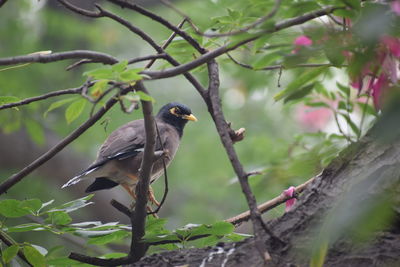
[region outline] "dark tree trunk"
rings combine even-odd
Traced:
[[[147,256],[132,266],[261,266],[309,266],[311,255],[308,251],[315,238],[320,232],[320,226],[326,215],[338,206],[338,201],[342,201],[348,208],[350,214],[357,211],[363,204],[375,201],[389,194],[390,189],[398,203],[400,172],[400,143],[398,132],[399,127],[391,127],[398,124],[398,120],[392,121],[390,119],[378,124],[371,133],[357,143],[351,145],[334,160],[312,184],[304,191],[294,209],[281,217],[267,223],[274,234],[286,243],[284,244],[266,237],[265,241],[273,259],[265,265],[255,247],[253,238],[237,243],[227,243],[204,249],[188,249],[163,253]],[[325,260],[324,266],[400,266],[400,242],[399,211],[398,205],[393,205],[395,219],[385,231],[376,232],[373,237],[356,247],[347,233],[343,236],[337,236],[329,247]],[[374,133],[397,133],[389,139],[379,140]],[[356,196],[355,200],[344,201],[349,194],[347,190],[353,190],[350,195]]]

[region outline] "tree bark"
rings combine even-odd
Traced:
[[[254,239],[250,238],[236,243],[221,243],[216,246],[202,249],[188,249],[161,253],[148,256],[131,266],[241,266],[310,266],[311,253],[306,253],[320,231],[320,226],[327,214],[337,207],[337,202],[343,199],[349,190],[353,188],[362,190],[362,194],[358,195],[357,205],[372,199],[376,200],[389,190],[393,191],[398,204],[398,197],[400,190],[400,145],[399,134],[389,140],[381,140],[373,133],[389,131],[399,133],[390,128],[381,128],[382,124],[378,124],[369,134],[343,151],[303,193],[293,210],[289,211],[279,218],[270,221],[266,224],[276,236],[283,240],[287,244],[278,244],[268,237],[265,241],[272,258],[266,265],[255,248]],[[355,245],[347,235],[337,238],[329,248],[323,266],[400,266],[400,230],[399,219],[400,210],[398,205],[393,205],[395,220],[386,230],[374,233],[374,237],[360,246]]]

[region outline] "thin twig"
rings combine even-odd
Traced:
[[[0,230],[0,240],[9,247],[13,245],[17,245],[17,243],[9,236],[4,232]],[[27,259],[21,249],[19,249],[17,253],[20,258],[30,266],[33,266]]]
[[[53,97],[58,96],[69,94],[80,94],[82,90],[82,88],[86,85],[82,85],[82,86],[75,88],[66,89],[55,91],[42,95],[29,98],[27,98],[18,102],[3,104],[5,105],[0,106],[0,110],[5,109],[11,108],[24,105],[30,104],[30,103],[42,100]]]
[[[112,206],[125,215],[129,217],[131,217],[132,213],[130,209],[121,203],[114,199],[112,199],[110,203]]]
[[[279,69],[286,69],[284,65],[280,64],[268,66],[262,68],[256,69],[251,66],[252,65],[245,64],[236,60],[233,56],[228,53],[226,53],[230,60],[236,64],[244,68],[256,71],[274,70]],[[340,68],[341,67],[345,67],[346,65],[337,66],[330,63],[305,63],[303,64],[298,64],[290,67],[290,69],[297,68],[310,68],[326,66],[327,67],[336,67]]]
[[[49,160],[69,144],[76,139],[81,135],[94,124],[110,109],[119,101],[116,99],[117,95],[111,98],[90,118],[57,144],[45,153],[39,157],[27,166],[17,173],[11,176],[3,182],[0,186],[0,195],[6,193],[8,189],[9,189],[24,178],[33,171]],[[132,91],[132,87],[123,88],[119,94],[126,94]]]
[[[289,197],[282,193],[278,196],[259,205],[258,209],[260,213],[264,213],[272,209],[281,204],[285,203],[285,202],[294,197]],[[241,223],[250,219],[250,213],[251,212],[247,211],[240,214],[225,220],[227,222],[231,223],[236,226],[240,225]],[[318,175],[308,180],[304,183],[296,187],[295,191],[297,195],[298,194],[302,193],[308,186],[310,184],[320,175]]]
[[[11,65],[23,63],[34,63],[32,62],[41,63],[46,63],[70,59],[88,58],[93,60],[93,62],[97,62],[105,64],[114,64],[118,62],[116,58],[104,53],[87,50],[75,50],[71,51],[61,52],[56,53],[46,54],[37,53],[33,54],[4,58],[0,58],[0,65]]]
[[[123,8],[128,8],[137,12],[153,20],[158,22],[163,25],[167,28],[176,33],[180,36],[196,49],[196,50],[202,54],[206,53],[208,51],[207,50],[200,46],[198,42],[192,37],[184,31],[172,24],[171,23],[160,16],[149,11],[140,6],[126,1],[116,0],[107,0]]]
[[[169,190],[168,185],[168,181],[167,168],[165,160],[165,155],[163,155],[161,159],[163,164],[164,180],[164,186],[165,184],[164,192],[163,196],[156,210],[149,214],[157,214],[163,205],[165,201]],[[164,146],[162,142],[161,137],[157,123],[155,123],[156,130],[157,134],[157,140],[159,141],[162,151],[164,151]]]
[[[276,23],[273,29],[261,31],[260,33],[255,34],[251,37],[250,37],[238,42],[226,44],[214,50],[208,52],[200,56],[196,59],[190,62],[173,67],[164,70],[158,71],[151,71],[145,70],[140,73],[148,76],[152,79],[158,79],[172,77],[190,71],[199,66],[210,61],[223,54],[233,50],[243,45],[253,41],[268,33],[273,33],[288,28],[292,26],[301,24],[314,19],[328,14],[339,8],[331,6],[328,6],[319,10],[310,12],[303,15]]]

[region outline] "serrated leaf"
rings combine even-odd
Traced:
[[[84,99],[80,99],[75,101],[70,105],[69,105],[67,109],[66,108],[65,117],[66,119],[68,124],[72,123],[75,120],[80,116],[84,109],[87,101]]]
[[[137,94],[139,96],[141,100],[146,101],[150,101],[154,103],[155,101],[155,99],[149,95],[141,91],[136,91],[135,94]]]
[[[44,117],[46,117],[49,112],[62,106],[68,103],[73,101],[73,100],[77,99],[76,97],[72,97],[72,98],[63,99],[52,103],[49,107],[44,114]]]
[[[72,219],[66,212],[62,211],[56,211],[48,213],[48,217],[46,220],[46,222],[54,225],[65,225],[69,224],[72,220]]]
[[[120,73],[125,70],[126,66],[128,65],[128,61],[126,60],[124,60],[120,62],[111,66],[111,70],[115,72]]]
[[[274,96],[275,101],[279,101],[293,92],[297,90],[304,85],[312,81],[325,71],[328,69],[324,66],[325,67],[319,67],[305,72],[293,81],[283,90],[278,93]]]
[[[142,71],[141,70],[135,69],[124,70],[120,75],[120,79],[125,82],[129,82],[142,80],[143,78],[138,72]]]
[[[19,250],[19,246],[14,244],[7,248],[3,251],[2,252],[2,256],[3,260],[5,263],[9,263],[17,254]]]
[[[280,53],[278,52],[272,52],[274,53],[269,53],[263,56],[254,63],[253,66],[254,69],[258,70],[270,65],[276,61],[278,59],[282,57]]]
[[[97,69],[96,69],[89,71],[83,73],[84,76],[92,77],[95,79],[107,79],[112,80],[114,77],[114,73],[112,69],[110,68],[99,68]]]
[[[314,83],[303,87],[298,90],[297,90],[290,94],[284,99],[284,103],[286,103],[290,101],[296,100],[304,97],[311,93],[311,92],[314,87]]]
[[[112,233],[107,235],[97,237],[93,237],[88,240],[89,245],[90,244],[93,244],[102,245],[117,241],[118,241],[128,236],[130,234],[126,231],[116,231]]]
[[[35,248],[31,246],[24,246],[23,248],[23,252],[28,261],[35,267],[46,267],[46,260],[44,256]]]
[[[43,145],[45,141],[45,137],[44,133],[43,128],[39,123],[33,120],[26,120],[25,123],[26,129],[29,135],[34,142],[35,143],[39,145]]]

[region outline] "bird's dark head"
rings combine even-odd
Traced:
[[[190,109],[190,108],[185,105],[179,103],[173,102],[174,103],[169,103],[163,106],[160,110],[157,115],[157,118],[161,120],[166,123],[173,125],[177,130],[180,135],[182,135],[185,124],[189,121],[197,121],[197,119],[192,113]]]

